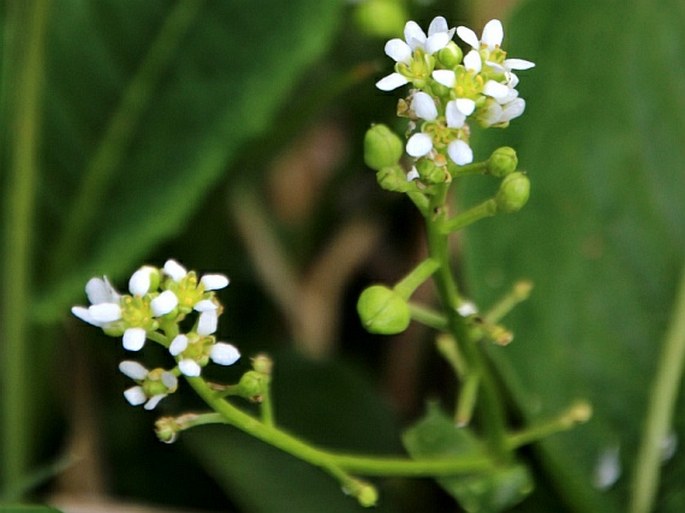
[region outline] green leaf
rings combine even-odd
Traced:
[[[496,469],[493,473],[437,479],[438,483],[459,502],[462,507],[470,513],[494,513],[506,510],[520,502],[534,489],[529,470],[523,465],[515,464],[510,466]],[[432,405],[425,417],[414,426],[406,431],[403,437],[404,446],[413,458],[485,455],[485,449],[475,436],[466,428],[455,427],[453,420],[446,415],[436,406]]]
[[[28,505],[0,505],[0,513],[61,513],[60,510],[48,506]]]
[[[282,354],[275,357],[274,392],[275,413],[279,426],[305,440],[325,448],[376,454],[397,454],[401,450],[392,413],[372,391],[372,386],[356,372],[339,363],[313,363],[291,354]],[[198,459],[204,468],[243,510],[257,513],[298,512],[305,513],[365,511],[354,499],[345,495],[337,481],[322,471],[256,439],[250,437],[230,426],[207,426],[183,433],[181,440]],[[381,489],[381,500],[375,511],[396,511],[391,489]]]
[[[683,131],[685,124],[684,67],[672,64],[685,53],[685,11],[681,2],[668,0],[657,9],[643,1],[625,4],[609,1],[558,2],[535,0],[526,3],[509,25],[505,41],[509,55],[536,61],[536,68],[521,73],[520,92],[527,101],[526,115],[513,121],[511,129],[483,135],[480,152],[484,153],[503,143],[514,147],[532,182],[530,203],[518,214],[485,221],[466,231],[465,256],[469,289],[484,308],[519,278],[531,278],[535,285],[532,298],[505,321],[517,333],[513,345],[491,350],[517,402],[529,419],[551,415],[578,397],[588,398],[594,405],[594,419],[587,425],[545,441],[542,458],[565,503],[575,511],[625,511],[631,471],[655,366],[685,254],[685,219],[682,209],[685,187]],[[592,482],[601,456],[618,445],[623,474],[609,491],[595,489]],[[683,465],[680,454],[665,469],[665,483],[682,482],[682,474],[670,474]],[[662,490],[669,503],[663,511],[684,511],[683,495],[676,500],[669,489]],[[464,199],[469,204],[494,187],[493,183],[473,186]]]
[[[80,293],[87,277],[102,272],[116,278],[129,271],[155,246],[179,231],[191,214],[202,208],[203,197],[222,176],[247,142],[263,132],[306,68],[324,52],[337,24],[340,0],[265,0],[256,5],[245,0],[227,2],[192,0],[176,2],[120,0],[97,1],[67,0],[53,11],[47,59],[48,65],[45,98],[43,184],[42,292],[36,312],[45,319],[55,319]],[[265,164],[255,154],[253,164],[256,169]]]

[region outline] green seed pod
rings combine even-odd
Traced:
[[[459,47],[454,41],[450,41],[450,43],[439,51],[437,55],[438,61],[442,64],[447,68],[454,68],[461,63],[463,56],[463,52]]]
[[[364,290],[360,296],[357,305],[357,311],[364,326],[371,333],[388,335],[400,333],[408,327],[411,317],[408,303],[397,293],[384,285],[374,285]]]
[[[402,34],[405,22],[409,17],[403,4],[395,0],[368,0],[359,4],[356,8],[354,15],[357,24],[361,31],[371,36],[382,38],[392,38]]]
[[[366,133],[364,140],[364,159],[367,166],[377,171],[397,164],[402,156],[404,151],[404,147],[401,139],[385,125],[381,124],[373,125]]]
[[[530,181],[524,173],[520,172],[514,172],[504,178],[497,193],[495,198],[497,205],[499,211],[511,213],[518,211],[527,203],[530,192]]]
[[[516,152],[513,148],[505,146],[497,149],[492,153],[487,163],[488,172],[492,175],[498,177],[504,177],[516,171],[518,160]]]
[[[398,192],[405,192],[410,188],[411,184],[407,179],[406,175],[402,167],[398,165],[386,167],[376,172],[377,181],[381,188],[389,191]]]

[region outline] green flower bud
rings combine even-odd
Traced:
[[[155,432],[159,440],[164,443],[171,444],[178,438],[178,432],[180,431],[180,427],[174,417],[161,417],[155,423]]]
[[[382,124],[378,124],[373,126],[366,132],[364,140],[364,159],[367,166],[377,171],[397,164],[402,156],[404,151],[402,140],[386,126]]]
[[[364,32],[369,35],[381,38],[392,38],[402,34],[405,22],[409,17],[403,4],[395,0],[368,0],[358,5],[354,14],[355,20],[362,32]]]
[[[363,507],[372,507],[377,505],[378,499],[378,493],[375,487],[367,484],[359,489],[356,497],[359,503]]]
[[[510,213],[520,210],[528,201],[530,190],[530,181],[524,173],[520,172],[515,172],[505,177],[501,183],[500,188],[495,198],[497,205],[499,211]]]
[[[411,187],[411,183],[407,179],[406,175],[402,167],[398,165],[389,166],[377,171],[376,175],[377,181],[381,188],[389,191],[398,192],[406,192]]]
[[[492,175],[498,177],[504,177],[516,171],[518,160],[516,152],[513,148],[505,146],[497,149],[492,153],[487,163],[488,172]]]
[[[454,68],[461,63],[463,56],[463,52],[459,47],[454,41],[450,41],[447,46],[446,46],[440,50],[437,55],[438,61],[446,67],[449,68]]]
[[[408,327],[411,317],[408,303],[397,292],[383,285],[374,285],[364,290],[360,296],[357,305],[357,311],[364,326],[371,333],[388,335],[400,333]]]
[[[273,360],[267,355],[262,353],[251,359],[253,368],[257,372],[266,375],[271,375],[273,368]]]
[[[264,375],[256,371],[247,371],[241,378],[238,384],[240,396],[248,399],[259,400],[263,392],[263,383]]]
[[[427,184],[436,184],[451,182],[451,176],[446,167],[437,165],[434,160],[427,158],[421,158],[416,164],[417,171],[423,182]]]

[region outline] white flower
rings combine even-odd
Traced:
[[[112,286],[106,277],[102,278],[91,278],[87,283],[85,288],[86,294],[91,304],[91,307],[76,306],[71,309],[72,313],[80,319],[88,323],[97,327],[102,327],[111,322],[117,321],[121,318],[120,295]]]
[[[505,104],[501,104],[496,101],[489,101],[486,105],[479,113],[478,120],[485,126],[490,126],[502,124],[506,124],[513,119],[522,115],[525,109],[525,100],[521,98],[516,98]]]
[[[430,55],[445,47],[453,37],[455,29],[449,29],[445,18],[440,16],[433,19],[428,30],[428,36],[415,21],[410,21],[406,23],[404,31],[405,40],[395,38],[388,41],[385,46],[385,53],[397,63],[410,64],[415,50],[420,49]],[[411,79],[395,71],[377,82],[375,86],[384,91],[390,91],[409,83]]]
[[[436,108],[435,102],[431,96],[424,92],[417,92],[413,95],[412,102],[412,108],[418,117],[425,120],[432,121],[436,119],[438,115],[437,106]]]
[[[129,328],[124,331],[123,337],[123,347],[130,351],[139,351],[144,346],[146,339],[146,333],[145,329],[141,328]]]
[[[210,357],[214,363],[226,366],[234,364],[241,356],[239,350],[231,344],[221,342],[217,342],[211,347]]]
[[[196,377],[200,376],[201,372],[201,368],[199,364],[195,360],[191,359],[182,359],[178,364],[180,371],[186,376],[192,377]]]
[[[171,372],[161,369],[156,369],[152,371],[148,371],[144,366],[137,362],[133,361],[124,361],[119,364],[119,370],[125,375],[135,381],[137,385],[126,390],[124,393],[125,398],[131,405],[135,406],[143,404],[146,410],[151,410],[155,408],[160,401],[170,393],[173,393],[177,388],[178,384],[178,380]]]
[[[199,300],[194,306],[193,309],[198,312],[202,312],[214,310],[217,310],[218,308],[217,304],[213,301],[209,299]]]

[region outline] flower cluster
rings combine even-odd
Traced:
[[[177,376],[197,377],[210,360],[221,365],[231,365],[241,357],[238,349],[231,344],[216,341],[215,335],[222,307],[214,292],[229,285],[228,277],[220,274],[205,274],[200,279],[194,271],[189,272],[176,261],[169,259],[161,269],[145,265],[132,274],[128,284],[130,294],[119,294],[106,277],[89,279],[85,289],[91,306],[74,306],[71,312],[81,320],[100,328],[109,336],[122,337],[124,350],[140,351],[148,340],[153,340],[165,346],[178,365],[170,370],[159,368],[148,370],[140,363],[128,360],[121,363],[119,368],[122,373],[135,381],[137,385],[125,391],[124,396],[133,405],[144,404],[145,409],[153,409],[162,398],[176,390],[178,385]],[[193,311],[197,316],[194,327],[185,333],[181,333],[179,324]]]
[[[450,28],[444,17],[437,17],[431,22],[427,34],[413,21],[406,22],[403,40],[398,38],[387,41],[384,52],[396,62],[395,71],[377,82],[376,86],[383,91],[390,91],[407,84],[412,84],[408,97],[399,101],[398,114],[409,118],[411,133],[406,144],[406,153],[419,161],[408,178],[424,178],[421,163],[429,161],[430,165],[423,165],[426,170],[446,166],[449,160],[458,165],[473,163],[473,153],[469,143],[470,131],[468,123],[471,119],[483,127],[506,127],[511,120],[521,115],[525,108],[525,101],[519,97],[516,87],[519,81],[514,71],[532,68],[534,64],[528,60],[508,58],[501,46],[504,35],[500,20],[491,20],[485,26],[481,37],[467,27]],[[465,55],[452,39],[455,34],[471,48]]]

